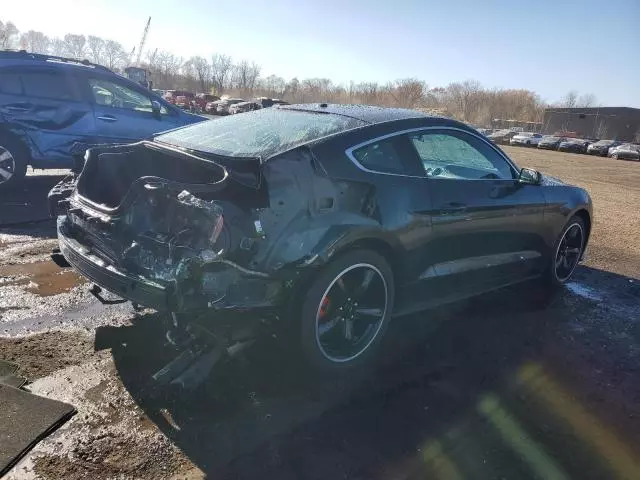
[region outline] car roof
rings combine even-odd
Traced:
[[[31,53],[22,50],[20,51],[0,51],[0,66],[23,66],[30,65],[45,66],[61,68],[75,68],[92,69],[116,75],[116,73],[104,66],[92,63],[87,60],[81,60],[50,55]]]
[[[333,104],[320,103],[316,104],[299,104],[279,106],[280,109],[334,114],[357,119],[372,124],[405,119],[435,117],[416,110],[396,108],[390,108],[366,105]]]

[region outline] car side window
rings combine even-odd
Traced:
[[[89,85],[94,102],[98,105],[115,108],[119,108],[144,112],[152,112],[152,102],[150,97],[117,82],[105,79],[89,78]],[[166,114],[167,112],[165,108],[161,106],[161,113]]]
[[[408,174],[407,170],[404,166],[398,143],[400,136],[396,136],[378,141],[353,150],[352,154],[356,161],[364,168],[375,172],[397,174]]]
[[[29,96],[59,100],[75,100],[72,86],[67,76],[61,72],[51,71],[25,71],[20,74],[22,81],[25,96]]]
[[[475,180],[496,179],[515,179],[514,170],[503,157],[481,140],[462,132],[452,131],[429,131],[408,134],[422,162],[427,177],[447,179]]]

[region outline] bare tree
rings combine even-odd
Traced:
[[[105,60],[103,53],[105,49],[105,40],[101,38],[96,36],[90,35],[87,39],[87,45],[88,55],[91,61],[98,64],[103,64]]]
[[[571,90],[561,99],[560,104],[561,107],[572,108],[577,106],[578,95],[577,91],[573,90]]]
[[[424,106],[425,92],[427,90],[426,85],[423,81],[411,78],[407,79],[397,80],[393,86],[391,95],[395,101],[396,105],[406,108],[414,108]]]
[[[86,39],[84,35],[70,34],[66,34],[63,39],[64,41],[66,53],[69,57],[80,60],[85,58],[86,54]]]
[[[196,56],[190,58],[188,62],[191,66],[193,70],[194,75],[197,79],[199,83],[200,90],[204,92],[208,91],[211,79],[211,66],[204,57]]]
[[[228,88],[228,84],[231,74],[233,64],[230,56],[219,54],[212,55],[211,68],[211,73],[214,86],[217,92],[221,93]]]
[[[583,94],[579,96],[576,102],[576,106],[583,108],[588,108],[597,106],[597,97],[592,93],[586,93],[588,94]]]
[[[252,62],[249,68],[247,78],[247,86],[252,92],[256,85],[261,69],[261,67],[254,62]]]
[[[286,88],[286,84],[285,80],[281,77],[274,75],[270,75],[261,81],[261,88],[265,94],[271,97],[281,97],[285,92]]]
[[[49,49],[51,54],[57,56],[64,56],[66,53],[66,47],[65,43],[62,39],[58,38],[55,38],[51,41]]]
[[[16,26],[11,22],[4,23],[0,20],[0,49],[5,49],[14,48],[16,45],[16,38],[19,32]]]
[[[44,54],[48,53],[50,43],[51,43],[49,38],[41,32],[32,30],[31,30],[21,35],[20,43],[26,50],[33,53],[37,53]]]
[[[125,64],[127,59],[127,55],[123,47],[120,43],[113,40],[106,40],[104,43],[103,52],[104,62],[104,66],[112,70],[120,68]]]

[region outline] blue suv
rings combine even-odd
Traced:
[[[104,143],[129,143],[143,139],[159,132],[206,120],[206,118],[190,114],[173,106],[152,92],[102,66],[83,61],[17,51],[0,51],[0,189],[20,183],[28,165],[38,168],[72,168],[74,154],[82,154],[88,145]]]

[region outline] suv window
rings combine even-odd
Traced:
[[[20,74],[13,72],[2,71],[0,74],[0,93],[6,94],[17,95],[22,95],[22,85],[20,79]]]
[[[397,145],[399,137],[392,137],[390,138],[381,140],[377,142],[371,143],[355,150],[352,153],[357,162],[363,167],[369,170],[376,172],[398,174],[408,174],[403,165],[402,158]]]
[[[152,105],[151,98],[135,90],[114,81],[103,79],[90,78],[89,83],[90,89],[94,100],[97,105],[147,112],[152,112]],[[165,111],[160,113],[167,113]]]
[[[58,100],[74,100],[73,90],[67,76],[62,73],[52,71],[48,72],[42,71],[25,71],[20,74],[21,77],[25,95],[29,96],[53,99]]]
[[[473,180],[496,179],[515,179],[513,170],[506,160],[488,145],[471,135],[455,131],[431,131],[408,134],[422,162],[427,176],[436,178]]]

